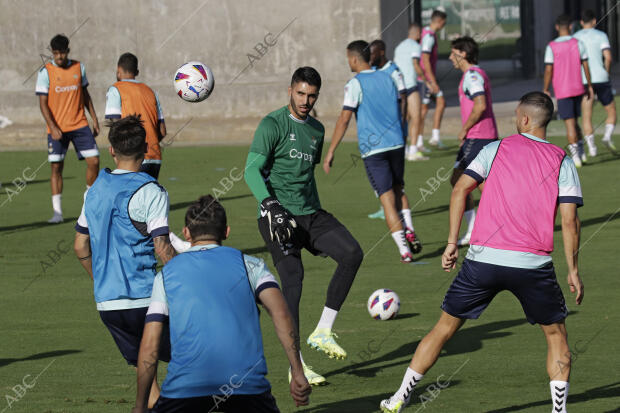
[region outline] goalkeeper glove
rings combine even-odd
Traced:
[[[298,226],[295,220],[292,216],[280,203],[275,197],[268,197],[262,201],[260,205],[261,211],[261,216],[266,216],[268,220],[271,239],[273,241],[274,239],[282,246],[288,243],[292,240],[294,229]]]

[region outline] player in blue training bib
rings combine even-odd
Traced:
[[[156,413],[177,412],[209,412],[213,411],[269,413],[279,412],[268,381],[257,302],[261,303],[272,317],[276,331],[291,365],[290,393],[298,406],[307,405],[311,388],[305,376],[299,352],[299,335],[278,284],[261,259],[245,255],[240,250],[220,245],[229,235],[225,210],[212,196],[206,195],[190,205],[185,216],[184,236],[191,244],[190,248],[167,263],[156,276],[139,355],[138,380],[135,413],[146,411],[149,388],[156,375],[156,367],[164,325],[169,324],[171,348],[171,358],[161,392],[161,396],[151,411]]]
[[[111,124],[109,138],[111,145],[110,152],[117,167],[113,172],[108,169],[101,170],[98,177],[86,194],[81,214],[76,225],[75,250],[81,264],[93,279],[96,306],[101,318],[128,364],[137,366],[138,353],[157,265],[156,253],[165,264],[176,254],[169,241],[168,216],[169,204],[167,191],[156,180],[145,173],[139,172],[146,149],[145,132],[139,117],[129,116]],[[166,330],[159,359],[169,361],[169,339]],[[159,388],[154,380],[150,397],[151,407],[159,396]]]
[[[398,91],[392,77],[386,71],[370,69],[370,49],[368,43],[359,39],[347,45],[347,57],[350,68],[356,75],[346,84],[344,104],[333,135],[330,147],[324,159],[323,168],[326,173],[330,171],[336,149],[343,138],[353,113],[356,115],[358,142],[358,147],[371,185],[383,206],[387,225],[397,246],[403,263],[413,262],[413,253],[421,252],[422,246],[414,231],[408,199],[404,191],[404,173],[405,143],[403,132],[402,118],[398,103]]]

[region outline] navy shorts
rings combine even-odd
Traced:
[[[455,317],[469,319],[477,319],[499,292],[507,290],[513,293],[520,302],[528,321],[532,324],[548,325],[564,320],[568,314],[563,294],[557,282],[552,262],[541,268],[533,269],[515,268],[479,262],[465,259],[461,268],[447,292],[441,307],[443,311]]]
[[[363,159],[369,181],[377,196],[381,196],[384,193],[392,189],[394,185],[404,186],[404,179],[405,147],[395,149],[371,155]]]
[[[255,395],[232,395],[229,397],[223,394],[219,395],[187,398],[168,398],[160,396],[152,410],[153,413],[185,413],[189,412],[196,413],[220,412],[241,413],[280,413],[275,400],[270,391],[264,393]]]
[[[161,165],[161,163],[142,163],[140,168],[140,172],[144,172],[151,176],[152,177],[157,180],[160,171]]]
[[[581,117],[581,104],[583,95],[578,95],[580,96],[576,96],[557,100],[558,114],[561,120],[566,120]]]
[[[420,87],[421,85],[419,83],[414,86],[410,88],[406,89],[406,95],[407,97],[413,93],[420,93]]]
[[[98,148],[94,137],[89,126],[85,126],[76,130],[68,132],[63,132],[61,139],[57,140],[52,139],[51,134],[48,134],[48,162],[60,162],[64,160],[70,142],[72,142],[77,154],[78,159],[82,160],[85,158],[99,156]]]
[[[595,93],[600,103],[604,106],[609,105],[614,99],[611,83],[609,82],[605,82],[601,83],[593,83],[592,86]]]
[[[129,365],[137,366],[139,349],[145,323],[145,319],[148,307],[134,309],[103,311],[99,311],[100,317],[110,332],[118,348]],[[159,360],[170,362],[170,345],[169,326],[166,322],[162,335],[159,352]]]
[[[461,169],[465,170],[469,165],[476,157],[481,150],[488,144],[493,142],[497,140],[496,138],[494,139],[466,139],[462,146],[461,146],[457,155],[456,162],[453,169]]]

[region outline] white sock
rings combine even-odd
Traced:
[[[464,212],[464,216],[468,224],[467,231],[467,236],[471,237],[471,235],[473,231],[476,214],[475,208],[470,209]]]
[[[566,404],[569,388],[569,383],[565,381],[554,380],[550,382],[550,388],[553,405],[553,412],[560,413],[567,413]]]
[[[417,147],[423,147],[423,135],[418,135],[417,142]]]
[[[62,194],[55,194],[57,195],[52,195],[52,202],[53,210],[55,215],[62,215],[61,198]]]
[[[407,401],[410,397],[419,381],[425,376],[417,372],[408,367],[404,376],[403,380],[399,389],[394,395],[398,398]]]
[[[606,124],[605,126],[605,130],[603,140],[609,141],[610,140],[614,130],[615,126],[615,124]]]
[[[594,135],[592,134],[584,137],[585,140],[588,146],[590,147],[594,146]]]
[[[572,143],[574,144],[568,144],[568,148],[570,153],[572,157],[578,156],[579,152],[578,151],[578,144],[576,143]]]
[[[415,145],[409,145],[409,154],[412,155],[418,152],[418,147]]]
[[[171,244],[175,250],[179,253],[183,253],[191,247],[191,243],[190,242],[181,240],[177,235],[170,231],[169,236]]]
[[[403,230],[402,230],[391,233],[392,237],[398,248],[401,255],[401,256],[407,253],[411,253],[411,252],[406,241],[405,235]]]
[[[338,311],[332,309],[327,307],[324,307],[321,317],[317,325],[317,328],[326,328],[330,330],[331,330],[336,318]]]
[[[409,209],[402,209],[400,212],[403,221],[404,221],[406,228],[412,231],[414,231],[414,227],[412,221],[411,210]]]
[[[439,141],[440,139],[440,130],[438,129],[432,129],[432,139],[436,141]]]

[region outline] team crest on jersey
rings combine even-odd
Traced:
[[[316,149],[316,144],[317,138],[313,137],[312,138],[310,147],[313,149]]]
[[[290,133],[290,141],[296,141],[295,135],[294,133]]]

